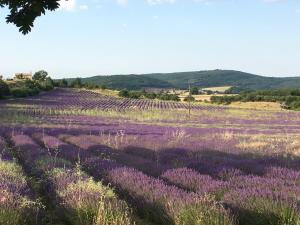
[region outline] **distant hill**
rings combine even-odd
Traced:
[[[151,74],[129,75],[98,76],[81,79],[85,83],[91,83],[101,85],[105,85],[110,88],[136,90],[146,88],[169,88],[188,89],[189,83],[193,86],[196,86],[201,88],[223,86],[234,86],[243,89],[251,89],[255,90],[262,89],[297,88],[300,88],[300,77],[288,77],[284,78],[266,77],[238,71],[230,70],[211,70],[209,71],[181,72],[173,73],[155,73]]]
[[[89,83],[93,84],[104,85],[110,88],[119,89],[123,89],[136,90],[145,88],[149,87],[162,88],[171,88],[174,86],[166,81],[164,81],[159,79],[146,76],[142,75],[115,75],[111,76],[98,76],[87,78],[81,80],[85,83]]]

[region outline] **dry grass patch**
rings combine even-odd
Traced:
[[[122,98],[118,96],[119,92],[120,91],[115,90],[105,89],[83,89],[86,90],[96,93],[104,95],[111,96],[119,98]]]
[[[285,110],[281,108],[281,104],[277,102],[234,102],[230,104],[229,107],[234,107],[244,109],[265,110],[268,111],[281,111]]]

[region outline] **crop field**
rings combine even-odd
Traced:
[[[69,89],[55,89],[55,90],[25,99],[6,100],[0,101],[0,225],[170,225],[300,225],[300,112],[255,109],[216,106],[207,104],[192,104],[190,116],[187,103],[140,99],[136,100],[119,98],[85,90]]]
[[[107,95],[101,95],[101,94],[86,90],[82,90],[80,91],[64,89],[59,89],[46,94],[42,98],[38,97],[34,97],[26,99],[19,100],[15,100],[13,104],[27,105],[34,106],[38,109],[65,110],[79,110],[115,110],[138,109],[142,110],[155,109],[169,110],[176,109],[188,109],[188,104],[178,102],[162,101],[156,101],[145,99],[132,99],[118,98],[113,96]],[[202,109],[202,107],[198,105],[193,104],[191,107],[194,109]]]

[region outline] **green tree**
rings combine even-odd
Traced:
[[[194,87],[192,88],[191,89],[191,93],[189,94],[194,95],[198,95],[199,94],[199,90],[198,87]]]
[[[188,95],[188,96],[184,98],[184,101],[190,102],[194,102],[195,100],[195,99],[192,95]]]
[[[83,86],[82,81],[80,78],[76,78],[73,82],[72,80],[71,87],[76,88],[81,88]]]
[[[99,87],[103,90],[107,89],[107,86],[104,84],[103,84]]]
[[[207,95],[212,95],[213,93],[213,91],[209,90],[206,91]]]
[[[49,77],[48,77],[44,80],[46,81],[39,82],[41,83],[40,85],[42,90],[48,91],[53,89],[54,87],[54,81]]]
[[[155,99],[157,96],[157,94],[155,93],[147,93],[147,92],[143,94],[145,98],[151,99]]]
[[[1,98],[6,95],[9,95],[10,94],[10,90],[8,84],[2,80],[0,80],[0,98]]]
[[[62,87],[67,87],[68,85],[68,83],[66,79],[62,79],[61,81],[60,79],[59,86]]]
[[[48,75],[48,72],[47,72],[43,70],[39,71],[34,74],[32,79],[36,81],[45,81]]]
[[[129,91],[125,89],[124,89],[120,91],[118,95],[121,97],[127,97],[125,98],[129,97]]]
[[[0,7],[8,7],[10,13],[7,15],[6,20],[7,23],[12,23],[16,25],[23,34],[26,34],[31,31],[31,30],[34,25],[33,25],[36,18],[46,13],[46,9],[47,10],[53,11],[59,8],[60,4],[59,5],[59,0],[0,0]]]
[[[38,82],[31,80],[27,79],[27,81],[26,79],[24,83],[25,87],[32,89],[36,87],[40,87],[39,86]]]

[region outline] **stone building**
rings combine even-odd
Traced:
[[[13,79],[16,80],[26,80],[27,79],[32,80],[32,73],[16,73]]]

